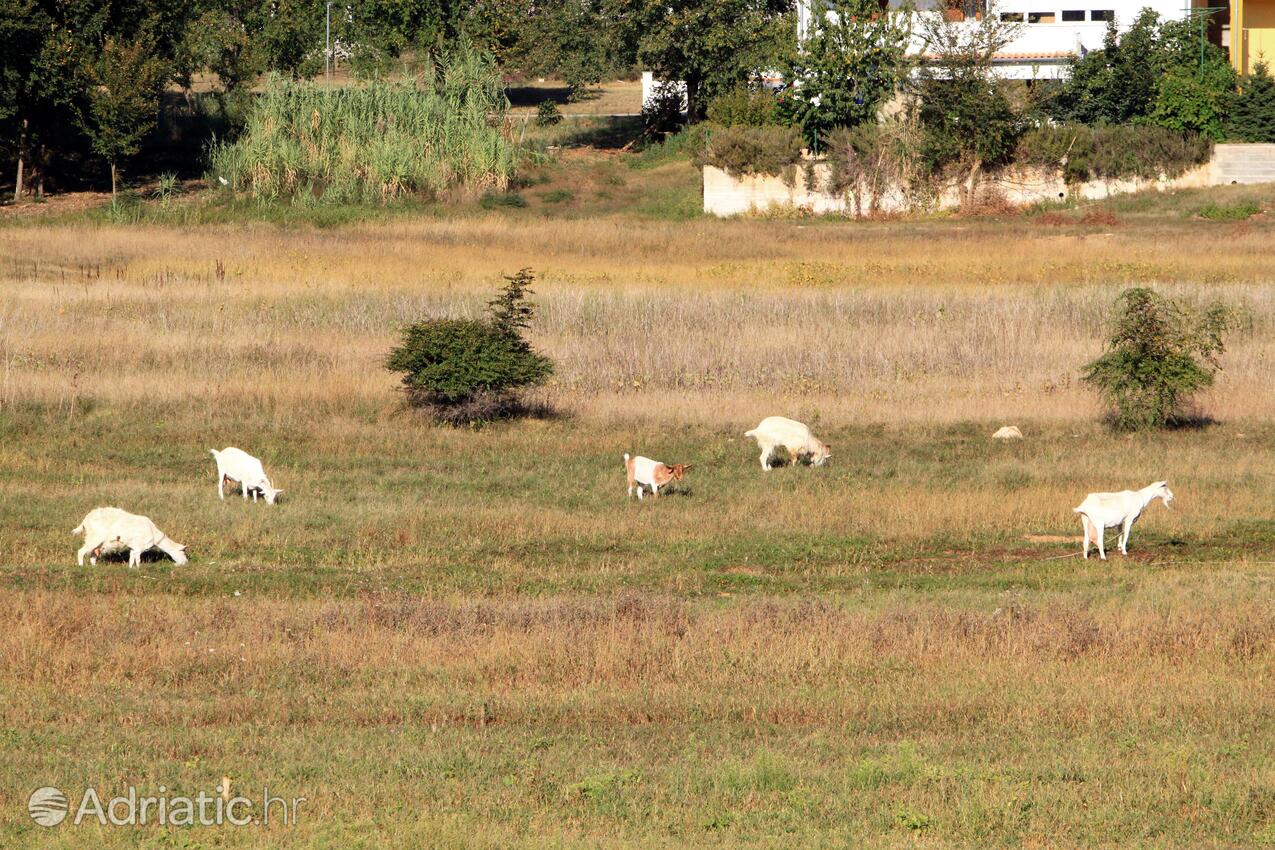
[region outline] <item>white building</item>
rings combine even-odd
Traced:
[[[1184,5],[1182,0],[1015,0],[1001,0],[993,8],[1003,19],[1022,23],[1017,37],[994,57],[997,73],[1005,79],[1049,79],[1064,76],[1067,64],[1073,57],[1102,47],[1108,20],[1114,20],[1120,32],[1126,31],[1145,7],[1157,12],[1163,20],[1181,19],[1194,11]],[[982,0],[967,0],[956,10],[937,0],[919,0],[913,5],[919,11],[945,15],[964,26],[976,27],[988,4]],[[814,24],[815,10],[823,4],[823,0],[798,0],[798,40],[804,40]],[[1230,45],[1228,15],[1212,16],[1206,33],[1218,44]],[[925,45],[914,31],[911,53],[920,55]],[[899,8],[900,0],[888,0],[890,8]]]

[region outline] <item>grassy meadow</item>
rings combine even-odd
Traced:
[[[256,221],[114,225],[78,215],[0,226],[0,795],[0,847],[1255,847],[1275,845],[1275,320],[1275,222],[1198,219],[1198,206],[1275,202],[1269,190],[1238,188],[1114,202],[1103,216],[1068,209],[1027,216],[846,224],[814,220],[671,221],[644,214],[590,215],[597,191],[637,191],[635,171],[605,161],[550,174],[526,192],[530,206],[443,216],[425,209],[329,227]],[[437,427],[405,409],[382,362],[401,325],[426,315],[475,316],[505,274],[527,265],[538,273],[534,341],[558,366],[539,396],[557,415],[473,430]],[[1196,304],[1220,297],[1243,312],[1216,386],[1198,400],[1209,426],[1134,437],[1110,433],[1077,370],[1100,351],[1107,308],[1123,287],[1146,284]],[[244,795],[306,796],[295,827],[37,827],[23,808],[39,785],[79,791],[211,791],[226,775]],[[76,568],[73,528],[90,508],[108,503],[147,515],[190,550],[186,567],[152,555],[135,571],[120,557]],[[1137,487],[1163,477],[1177,494],[1172,512],[1154,504],[1133,531],[1129,557],[1081,561],[1074,507],[1089,490]],[[827,467],[762,469],[743,431],[775,412],[806,420],[834,451]],[[284,493],[278,506],[218,500],[210,449],[229,444],[258,454]],[[625,500],[624,451],[695,465],[684,484],[657,500]],[[1006,422],[1022,426],[1023,442],[995,444],[988,435]],[[675,165],[654,165],[661,191],[676,191]],[[572,180],[572,201],[541,201]]]

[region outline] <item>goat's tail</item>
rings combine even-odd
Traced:
[[[215,458],[219,457],[220,452],[218,450],[214,449],[210,449],[209,451],[211,455]]]
[[[626,465],[628,463],[630,459],[630,455],[628,453],[624,453],[623,458],[623,459]]]
[[[745,437],[751,438],[755,437],[756,433],[755,429],[744,432]]]
[[[83,523],[82,523],[70,532],[74,535],[78,535],[83,533]]]
[[[1081,513],[1081,514],[1085,513],[1083,506],[1080,506],[1073,508],[1073,512],[1076,513]]]

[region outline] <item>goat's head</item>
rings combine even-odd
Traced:
[[[275,504],[278,495],[285,491],[281,488],[277,489],[268,484],[265,484],[260,488],[265,499],[268,504]]]
[[[1171,503],[1175,497],[1167,485],[1167,481],[1160,481],[1153,484],[1153,498],[1160,498],[1166,508],[1171,509]]]
[[[686,472],[693,468],[693,465],[687,464],[676,464],[668,467],[672,480],[680,481],[684,479]]]
[[[831,456],[830,445],[818,441],[819,449],[812,456],[812,465],[817,466],[822,466]]]
[[[188,559],[186,555],[186,546],[175,542],[168,538],[166,542],[168,545],[161,547],[174,561],[176,565],[184,565],[188,563]]]

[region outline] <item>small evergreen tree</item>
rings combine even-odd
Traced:
[[[1232,140],[1259,143],[1275,143],[1275,80],[1271,76],[1266,62],[1259,61],[1252,72],[1241,80],[1241,92],[1235,100],[1226,135]]]
[[[1116,301],[1117,312],[1104,354],[1084,367],[1082,379],[1096,388],[1113,407],[1113,425],[1122,430],[1142,430],[1167,426],[1180,416],[1183,406],[1195,392],[1211,385],[1225,349],[1223,336],[1235,324],[1232,310],[1217,302],[1201,313],[1193,312],[1149,289],[1140,287],[1125,290]]]
[[[488,304],[488,317],[479,320],[431,319],[404,328],[401,344],[392,350],[385,364],[389,370],[402,373],[402,386],[411,405],[430,410],[438,420],[456,425],[517,415],[525,411],[518,391],[543,382],[552,372],[552,361],[534,351],[522,334],[534,316],[534,305],[528,300],[534,276],[529,269],[508,277],[499,295]]]

